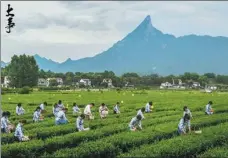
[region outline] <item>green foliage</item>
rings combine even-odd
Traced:
[[[24,87],[20,89],[19,89],[18,93],[21,94],[29,94],[32,90],[30,87],[26,86]]]
[[[28,56],[24,54],[19,56],[15,55],[11,58],[11,60],[10,64],[6,67],[9,77],[10,82],[10,86],[13,87],[20,88],[26,86],[32,87],[37,85],[38,77],[38,66],[33,56]]]
[[[8,110],[13,113],[9,119],[13,124],[17,124],[19,119],[25,119],[29,122],[24,125],[24,133],[32,139],[28,142],[19,143],[15,142],[13,134],[1,134],[2,152],[2,157],[92,157],[140,157],[144,156],[151,157],[187,157],[200,155],[210,148],[214,148],[221,145],[222,147],[227,138],[227,125],[228,118],[227,111],[227,93],[222,93],[204,94],[196,91],[186,92],[170,91],[132,90],[124,91],[120,89],[120,94],[115,90],[106,92],[102,94],[99,92],[89,92],[85,91],[77,92],[69,92],[66,96],[61,92],[34,92],[28,95],[12,94],[5,94],[2,99],[3,110]],[[91,131],[79,132],[76,131],[75,123],[76,119],[72,114],[72,107],[73,102],[77,102],[82,111],[88,102],[95,102],[96,106],[92,108],[92,112],[95,116],[95,120],[85,120],[85,127],[90,127]],[[192,129],[199,129],[204,132],[200,135],[192,134],[184,136],[177,136],[177,126],[181,117],[183,116],[183,107],[186,103],[192,112],[193,116],[191,123]],[[146,105],[149,100],[152,100],[154,104],[153,112],[144,114],[146,119],[142,121],[143,131],[130,132],[127,125],[136,114],[138,109]],[[56,126],[54,123],[54,117],[52,114],[52,105],[60,99],[62,100],[64,105],[69,105],[69,110],[66,115],[70,123],[63,125]],[[45,108],[48,112],[44,114],[45,118],[44,122],[32,123],[32,115],[35,106],[39,105],[43,100],[49,103]],[[110,112],[106,119],[100,119],[97,111],[101,102],[105,102],[109,108]],[[215,111],[214,115],[208,116],[204,114],[205,106],[209,100],[215,101],[212,107]],[[22,116],[16,116],[15,111],[16,104],[20,101],[27,113]],[[120,105],[121,114],[117,115],[112,113],[113,106],[118,101],[123,101]],[[221,150],[219,155],[224,155],[225,151]]]
[[[50,79],[52,80],[49,80],[49,86],[52,87],[58,86],[58,82],[54,79]]]
[[[173,138],[168,140],[163,140],[159,142],[152,145],[144,145],[137,149],[133,150],[130,152],[126,154],[121,155],[120,157],[130,157],[134,156],[139,157],[139,156],[148,157],[188,157],[196,156],[198,153],[208,149],[209,148],[214,146],[223,144],[224,142],[228,141],[228,123],[225,123],[220,125],[208,127],[203,129],[203,134],[199,135],[192,134],[187,137],[186,136],[178,137]]]

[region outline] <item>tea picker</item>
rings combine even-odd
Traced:
[[[30,140],[29,137],[24,135],[23,132],[23,127],[22,129],[23,126],[26,122],[26,120],[23,120],[19,121],[19,122],[16,128],[14,135],[15,139],[21,142],[22,141],[26,141]]]
[[[142,118],[141,115],[137,115],[136,117],[132,118],[130,124],[129,122],[129,127],[130,131],[136,131],[137,130],[137,126],[141,131],[142,129],[141,122]]]
[[[84,122],[85,116],[86,115],[82,114],[79,116],[78,117],[76,120],[76,127],[79,132],[82,131],[87,131],[91,128],[84,128]]]
[[[91,108],[96,105],[93,103],[91,103],[87,105],[84,110],[85,117],[89,119],[89,120],[94,119],[94,117],[91,112]]]
[[[191,132],[190,117],[190,115],[189,114],[185,114],[185,116],[184,117],[180,119],[180,121],[178,125],[178,134],[183,135],[181,134],[186,134],[186,132],[188,127],[189,132]]]
[[[113,110],[114,114],[120,114],[120,110],[119,107],[120,103],[118,101],[115,106],[114,104],[114,106]]]
[[[211,106],[213,104],[212,100],[211,102],[210,100],[206,106],[205,113],[207,115],[211,115],[215,112],[214,111]]]
[[[145,108],[145,112],[148,113],[152,111],[151,108],[151,107],[153,104],[151,100],[150,102],[146,104]]]
[[[143,118],[141,119],[145,119],[145,118],[143,114],[145,111],[145,107],[142,107],[142,108],[138,110],[137,115],[139,115]]]

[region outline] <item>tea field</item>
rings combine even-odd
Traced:
[[[5,158],[11,157],[16,158],[29,157],[27,158],[40,157],[80,157],[91,158],[114,157],[202,157],[228,157],[228,93],[213,92],[212,94],[202,93],[195,91],[162,91],[158,90],[144,91],[130,91],[125,91],[89,92],[79,92],[72,91],[56,92],[34,92],[30,94],[18,95],[20,94],[8,94],[2,95],[2,111],[11,111],[11,116],[9,120],[16,125],[19,119],[26,119],[27,123],[24,127],[24,133],[32,139],[28,142],[16,143],[12,134],[1,134],[1,156]],[[84,120],[85,127],[89,127],[90,131],[80,132],[76,132],[76,118],[72,113],[72,106],[73,102],[77,102],[82,112],[86,104],[94,102],[96,106],[92,108],[92,112],[95,117],[95,120]],[[187,105],[191,110],[193,117],[191,124],[193,130],[202,130],[201,134],[192,133],[182,136],[177,136],[177,126],[183,114],[183,105]],[[153,112],[148,114],[144,114],[145,118],[142,122],[143,130],[134,132],[128,131],[128,125],[132,117],[136,116],[137,110],[145,106],[148,101],[153,101]],[[54,117],[52,113],[53,104],[58,102],[58,100],[62,100],[64,105],[69,109],[66,114],[69,121],[69,124],[56,126]],[[33,112],[38,105],[45,101],[49,104],[44,108],[48,111],[45,115],[44,121],[36,123],[32,122]],[[109,109],[109,114],[107,118],[102,120],[99,116],[98,110],[101,103],[105,103]],[[211,99],[214,103],[212,107],[216,113],[210,116],[205,115],[205,106]],[[16,105],[20,101],[27,114],[20,116],[15,116]],[[121,114],[117,115],[113,114],[113,106],[117,101],[122,102],[120,106]]]

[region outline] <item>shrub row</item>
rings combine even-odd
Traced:
[[[206,150],[211,147],[223,144],[224,142],[228,141],[228,123],[218,125],[209,127],[203,129],[203,133],[201,135],[197,135],[193,134],[188,136],[181,136],[173,138],[168,140],[164,140],[154,144],[150,145],[144,145],[137,149],[131,151],[125,154],[122,154],[118,157],[170,157],[174,157],[178,158],[185,157],[194,157],[201,152]]]
[[[118,134],[92,142],[84,143],[80,144],[78,147],[70,149],[63,149],[56,152],[52,155],[47,155],[45,156],[58,157],[102,157],[100,156],[105,155],[108,157],[116,156],[112,153],[119,154],[115,151],[120,151],[121,149],[124,153],[133,147],[147,143],[153,142],[164,138],[169,138],[176,134],[177,132],[177,122],[170,122],[172,123],[168,123],[155,126],[147,127],[142,131],[140,133],[138,132],[126,132]],[[208,125],[221,123],[217,121],[218,117],[211,121],[213,122],[208,122],[207,126]],[[110,143],[108,142],[112,142],[113,148],[113,150],[110,150],[110,146],[108,145],[108,148],[106,148],[106,144],[108,144]],[[97,149],[99,144],[104,144],[100,146],[99,147],[101,150],[98,151],[93,148],[94,147]],[[228,121],[228,117],[224,118],[220,122]],[[165,129],[166,131],[161,132],[160,128],[161,129]],[[200,127],[200,123],[196,125]],[[204,120],[208,119],[204,117],[203,120]],[[88,149],[87,146],[91,146]],[[169,128],[166,127],[169,126]]]
[[[67,125],[64,125],[64,128],[60,128],[54,124],[54,119],[52,120],[48,120],[48,122],[41,122],[33,124],[25,125],[25,127],[24,128],[31,138],[38,138],[45,139],[48,137],[55,136],[61,134],[65,134],[73,132],[75,129],[75,125],[74,125],[71,123]],[[132,117],[132,115],[137,114],[134,112],[129,113],[123,117],[117,118],[112,119],[108,118],[105,120],[99,120],[99,123],[98,123],[94,121],[90,122],[89,125],[91,129],[95,129],[100,127],[112,124],[112,125],[121,122],[125,122],[125,123],[129,122]],[[165,113],[160,113],[154,114],[152,113],[153,120],[162,116],[172,116],[165,119],[173,118],[171,117],[174,116],[179,112],[168,112],[167,114]],[[8,143],[12,143],[15,141],[13,136],[11,135],[6,134],[2,135],[2,144]],[[75,122],[75,120],[70,120],[71,122]],[[131,115],[128,117],[126,116]],[[86,123],[87,125],[87,120]]]
[[[228,143],[225,144],[221,147],[216,147],[208,150],[202,154],[201,154],[196,157],[203,158],[224,158],[228,157]]]
[[[115,133],[122,132],[128,129],[126,124],[124,123],[120,125],[112,123],[112,126],[108,126],[94,131],[89,131],[85,133],[70,133],[73,130],[70,126],[68,130],[64,128],[63,130],[59,129],[55,132],[56,128],[55,129],[55,130],[47,129],[47,131],[43,130],[45,129],[39,129],[44,132],[43,133],[39,133],[39,136],[36,137],[41,138],[49,137],[51,135],[49,134],[59,135],[55,133],[57,133],[64,133],[60,131],[72,130],[71,131],[67,131],[71,134],[64,135],[64,137],[60,136],[53,137],[45,140],[45,150],[48,149],[50,149],[47,151],[52,151],[57,150],[60,146],[63,147],[70,147],[73,145],[75,146],[82,141],[84,141],[92,139],[97,139],[101,137],[102,136],[108,136],[111,134]],[[143,124],[150,125],[159,123],[163,123],[171,120],[175,120],[179,117],[176,115],[167,117],[161,117],[156,119],[150,120],[148,119],[144,121],[143,120]],[[7,141],[9,142],[11,140],[6,140],[5,136],[4,138],[5,140],[3,141]],[[41,145],[42,149],[44,146],[42,143]],[[37,136],[33,135],[33,139],[34,138]],[[123,122],[129,121],[128,119]],[[10,137],[10,139],[13,139],[13,137]],[[58,128],[62,128],[60,127],[58,126]],[[33,140],[31,141],[35,141],[37,140]],[[109,122],[110,125],[111,122]]]

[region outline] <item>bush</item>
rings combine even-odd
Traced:
[[[39,91],[47,91],[60,90],[70,90],[70,87],[41,87],[40,86]]]
[[[31,89],[27,86],[26,86],[24,87],[20,89],[19,89],[18,93],[21,94],[28,94],[33,90]]]
[[[1,94],[13,93],[17,93],[18,89],[6,88],[2,88],[1,90]]]

